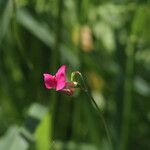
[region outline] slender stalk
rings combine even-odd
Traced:
[[[62,39],[62,28],[63,24],[62,21],[63,23],[62,19],[64,18],[62,18],[64,6],[64,4],[63,0],[58,0],[58,13],[56,25],[56,33],[55,42],[54,49],[52,53],[52,59],[51,57],[52,62],[50,63],[52,63],[51,68],[52,66],[52,71],[55,71],[56,70],[56,66],[57,68],[60,64],[60,60],[59,62],[60,58],[60,47]]]
[[[112,150],[113,148],[113,147],[111,139],[109,130],[106,122],[103,115],[102,114],[102,113],[94,99],[91,95],[91,93],[90,95],[88,91],[85,91],[85,93],[87,96],[88,97],[89,97],[95,106],[103,123],[106,133],[106,135],[108,139],[108,141],[111,147]]]
[[[90,97],[90,99],[96,108],[103,123],[106,133],[106,135],[108,139],[108,141],[112,150],[113,150],[113,147],[111,139],[109,130],[106,122],[103,115],[102,114],[101,110],[100,109],[92,96],[88,90],[86,84],[82,75],[80,72],[76,72],[81,78],[83,86],[83,88],[80,84],[80,87],[84,92],[87,96],[89,99]]]
[[[62,0],[58,0],[58,14],[57,18],[56,33],[55,42],[54,49],[52,53],[51,64],[51,68],[53,72],[57,69],[56,68],[60,65],[60,50],[61,42],[62,38],[61,40],[62,30],[62,17],[64,6],[64,1]],[[51,131],[52,137],[55,137],[55,122],[57,113],[58,103],[58,96],[60,96],[55,94],[57,93],[53,92],[51,95],[51,97],[52,101],[50,105],[50,109],[52,114],[52,118]]]
[[[134,42],[131,36],[130,39],[130,40],[126,50],[127,57],[126,68],[126,77],[124,87],[124,93],[123,110],[123,118],[122,125],[121,140],[119,150],[125,150],[129,148],[127,148],[128,142],[129,132],[130,118],[131,110],[132,98],[133,100],[132,93],[133,85],[133,81],[132,77],[133,79],[134,65]]]

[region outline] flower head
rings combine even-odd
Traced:
[[[46,73],[42,74],[44,75],[44,79],[45,85],[47,89],[53,89],[51,88],[56,89],[56,91],[62,90],[66,85],[66,66],[64,65],[60,67],[55,75],[53,75]]]
[[[55,75],[52,75],[48,73],[45,73],[43,74],[44,78],[45,87],[48,89],[55,89],[57,91],[61,91],[69,95],[73,95],[73,94],[75,90],[76,83],[74,82],[67,82],[66,79],[67,78],[66,75],[66,66],[64,65],[62,65],[58,70]]]

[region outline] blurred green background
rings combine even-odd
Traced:
[[[150,3],[146,0],[42,0],[0,0],[0,150],[102,150],[132,150],[150,150]],[[68,81],[72,71],[78,70],[85,76],[88,86],[106,121],[112,142],[112,147],[108,141],[103,123],[94,107],[84,93],[79,90],[76,91],[74,96],[70,97],[65,94],[46,89],[43,82],[43,73],[48,72],[54,74],[62,64],[67,64]]]

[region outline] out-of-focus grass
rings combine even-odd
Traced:
[[[46,72],[54,73],[61,64],[66,64],[68,68],[68,81],[70,78],[71,71],[78,70],[82,72],[86,77],[89,88],[95,100],[102,111],[110,131],[111,136],[114,149],[119,150],[142,149],[146,150],[150,149],[149,139],[150,124],[149,126],[150,116],[149,107],[150,87],[149,83],[150,79],[149,75],[150,71],[149,67],[150,63],[150,32],[149,28],[150,24],[150,6],[148,2],[139,0],[135,2],[125,1],[120,2],[112,0],[108,1],[102,1],[95,0],[91,1],[85,0],[38,0],[34,1],[20,0],[0,0],[0,123],[0,148],[8,150],[16,150],[23,144],[22,148],[31,150],[36,149],[40,150],[55,149],[83,149],[96,150],[94,149],[110,150],[109,146],[103,125],[95,109],[84,94],[79,89],[72,98],[61,93],[46,90],[43,83],[43,78],[42,74]],[[35,102],[49,109],[51,117],[48,124],[48,118],[44,118],[38,123],[37,130],[36,136],[31,136],[32,141],[27,139],[28,135],[22,136],[20,129],[26,121],[29,122],[29,127],[33,127],[35,122],[35,118],[31,118],[26,114],[31,105]],[[12,140],[13,136],[19,140]],[[41,114],[40,109],[36,114]],[[11,140],[12,145],[8,146]]]

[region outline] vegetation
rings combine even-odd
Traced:
[[[150,150],[150,82],[150,28],[150,3],[146,0],[136,0],[132,1],[126,0],[119,1],[119,0],[59,0],[0,0],[0,150],[105,150]],[[74,96],[69,96],[61,92],[57,92],[54,90],[47,90],[44,85],[43,77],[43,73],[50,73],[55,74],[58,68],[64,64],[67,66],[68,81],[73,71],[81,71],[87,86],[96,103],[96,107],[87,94],[79,89],[75,90]]]

